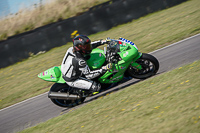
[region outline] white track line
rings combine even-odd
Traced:
[[[159,49],[149,53],[150,54],[151,54],[164,49],[178,44],[182,42],[186,41],[195,37],[200,36],[200,33],[195,35],[182,40],[172,44]]]
[[[162,50],[175,45],[188,40],[198,36],[200,36],[200,34],[196,34],[196,35],[190,37],[177,42],[167,46],[154,51],[149,53],[150,54],[154,53],[158,51]],[[40,96],[45,95],[49,92],[45,92],[45,93],[39,95],[28,99],[13,105],[7,107],[0,110],[1,111],[6,110],[7,109],[18,105],[31,100],[34,99],[35,99]]]
[[[2,109],[0,111],[6,110],[7,109],[18,105],[31,100],[33,99],[37,99],[35,98],[39,97],[43,95],[47,95],[48,92],[46,92],[44,93],[31,98],[25,100],[21,102],[15,104]]]

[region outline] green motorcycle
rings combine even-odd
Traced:
[[[153,56],[149,54],[143,53],[138,52],[138,49],[134,43],[124,38],[120,38],[118,39],[109,39],[107,46],[102,50],[97,48],[92,50],[91,54],[87,56],[89,57],[87,63],[90,69],[93,70],[98,69],[107,64],[112,62],[112,69],[101,75],[93,80],[100,83],[103,89],[107,88],[115,83],[119,83],[121,81],[126,77],[129,77],[139,79],[145,79],[150,77],[156,74],[159,68],[159,63],[157,59]],[[83,89],[73,88],[67,85],[65,81],[62,77],[61,66],[55,66],[39,74],[38,73],[38,77],[46,81],[55,82],[55,83],[51,88],[48,94],[48,96],[54,104],[63,107],[71,107],[83,103],[86,97],[92,96],[100,92],[96,92],[92,94]]]

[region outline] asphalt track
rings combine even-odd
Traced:
[[[10,133],[17,132],[24,129],[35,125],[41,122],[47,121],[47,120],[52,118],[58,116],[85,105],[86,104],[91,101],[94,100],[100,96],[103,96],[109,93],[125,88],[125,87],[136,83],[140,81],[140,80],[131,79],[119,85],[101,93],[92,97],[86,99],[85,103],[83,104],[70,109],[66,108],[62,108],[55,105],[47,98],[47,93],[42,94],[11,106],[0,110],[0,132],[3,133]],[[181,66],[195,61],[196,60],[200,60],[200,34],[199,34],[183,40],[166,47],[163,48],[150,53],[151,54],[153,55],[159,60],[160,64],[160,68],[158,72],[158,74],[160,74]]]

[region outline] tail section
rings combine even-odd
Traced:
[[[60,66],[57,67],[56,65],[55,67],[53,67],[39,74],[38,73],[38,77],[46,81],[54,82],[61,83],[65,83],[65,81],[62,77]]]

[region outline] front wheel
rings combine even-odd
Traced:
[[[71,107],[75,106],[84,102],[85,98],[86,97],[81,97],[81,98],[74,100],[57,99],[52,99],[51,97],[51,101],[55,104],[62,107]],[[53,92],[58,92],[62,93],[62,92],[66,93],[70,91],[70,89],[74,89],[72,88],[71,88],[66,84],[55,83],[51,88],[50,91]]]
[[[159,68],[159,63],[157,59],[153,56],[152,55],[143,53],[141,57],[140,58],[136,60],[136,64],[137,63],[141,65],[142,69],[140,70],[130,65],[128,69],[127,70],[128,73],[131,77],[139,79],[145,79],[150,77],[156,74]]]

